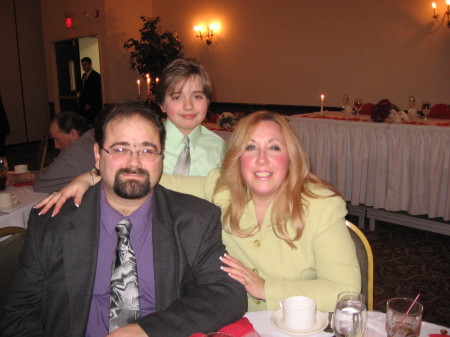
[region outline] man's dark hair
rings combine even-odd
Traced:
[[[159,115],[149,106],[141,103],[133,102],[127,102],[125,103],[117,104],[104,109],[98,116],[95,123],[95,140],[98,144],[100,148],[103,148],[106,128],[110,121],[117,119],[127,119],[135,116],[139,116],[147,120],[155,126],[159,133],[161,148],[160,152],[164,152],[165,142],[165,135],[166,133],[164,125]]]
[[[92,64],[92,62],[91,58],[87,57],[85,57],[81,59],[81,62],[86,62],[90,64]]]
[[[52,121],[57,123],[59,129],[68,135],[72,129],[76,130],[80,136],[90,129],[90,127],[86,120],[79,114],[71,111],[64,111],[57,114]]]

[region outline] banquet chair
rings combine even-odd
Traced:
[[[373,255],[372,250],[368,241],[363,232],[356,226],[352,223],[346,220],[345,222],[352,238],[355,244],[358,261],[360,265],[362,286],[361,292],[364,296],[366,300],[367,304],[367,308],[369,311],[373,311],[373,293],[374,271]]]
[[[49,138],[48,140],[48,135],[44,135],[42,138],[37,154],[37,158],[36,156],[37,161],[36,165],[40,171],[45,165],[45,162],[47,154],[48,148],[48,144]]]
[[[3,311],[9,286],[14,274],[19,261],[19,257],[25,240],[25,229],[20,227],[6,227],[4,228],[0,228],[0,240],[3,239],[0,243],[0,269],[1,273],[0,282],[0,322],[3,317]]]

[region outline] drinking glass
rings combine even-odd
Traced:
[[[386,318],[386,329],[388,337],[419,337],[421,326],[423,307],[419,302],[414,302],[414,299],[408,298],[393,298],[387,301]],[[414,303],[414,305],[410,306]]]
[[[361,99],[359,98],[355,98],[354,103],[354,108],[357,116],[359,116],[359,111],[361,110],[363,103]]]
[[[348,106],[350,101],[349,94],[343,94],[342,101],[342,107],[344,110],[346,106]]]
[[[431,105],[431,101],[429,100],[424,100],[422,104],[422,112],[424,116],[424,120],[427,120],[427,117],[430,111]]]
[[[1,157],[0,155],[0,191],[2,191],[6,189],[6,182],[8,170],[8,163],[6,157]]]
[[[367,310],[365,304],[365,300],[363,295],[359,293],[351,291],[339,293],[332,321],[332,328],[336,337],[362,337],[365,331],[367,323]]]
[[[408,109],[415,109],[416,107],[416,100],[414,95],[410,95],[408,99]]]

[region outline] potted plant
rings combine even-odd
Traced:
[[[127,51],[131,49],[130,58],[130,65],[132,70],[137,70],[142,75],[149,74],[154,79],[161,76],[162,70],[172,61],[183,56],[182,50],[183,46],[177,35],[167,31],[161,32],[160,22],[161,20],[159,16],[152,18],[141,16],[140,18],[143,22],[143,26],[139,31],[141,35],[140,40],[131,38],[124,42],[124,47]]]

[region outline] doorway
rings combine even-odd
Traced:
[[[82,77],[80,61],[83,57],[90,57],[92,60],[92,66],[97,72],[101,73],[99,52],[98,36],[91,36],[81,38],[56,42],[55,46],[57,70],[58,84],[58,96],[60,107],[60,111],[79,111],[79,97],[81,89],[81,79]]]

